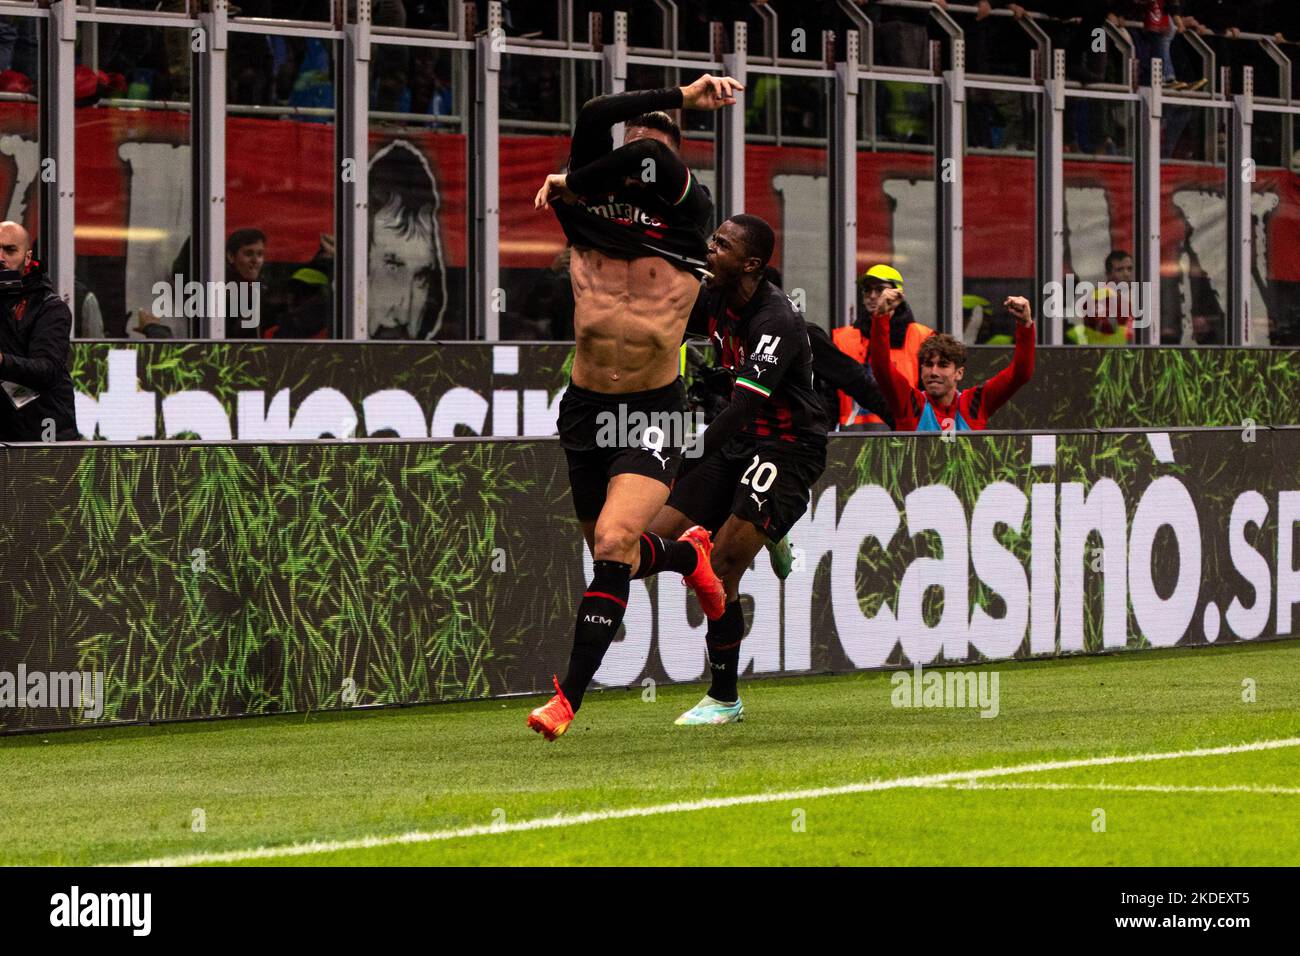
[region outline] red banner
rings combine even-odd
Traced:
[[[85,256],[126,257],[132,245],[164,247],[139,259],[141,265],[168,262],[189,231],[189,117],[184,113],[85,106],[76,110],[76,177],[77,253]],[[234,117],[227,120],[227,228],[258,227],[267,233],[270,259],[303,262],[315,253],[321,233],[332,233],[333,191],[337,175],[332,124]],[[1034,272],[1035,198],[1033,164],[1028,158],[968,156],[964,164],[965,273],[969,279],[1031,277]],[[857,160],[859,262],[912,260],[916,269],[932,268],[933,252],[921,244],[934,233],[933,158],[917,153],[860,152]],[[778,234],[776,265],[782,266],[800,242],[828,249],[826,150],[753,144],[746,149],[745,194],[748,210],[769,220]],[[503,136],[500,151],[501,262],[507,268],[544,268],[564,243],[554,216],[533,211],[533,195],[546,173],[560,169],[567,158],[568,138],[559,136]],[[1094,247],[1133,247],[1133,192],[1131,164],[1070,159],[1065,165],[1067,225],[1079,240],[1089,230]],[[1162,169],[1163,257],[1172,270],[1198,230],[1204,240],[1224,235],[1223,168],[1171,163]],[[466,137],[452,132],[374,129],[371,136],[372,156],[392,140],[403,139],[423,154],[435,183],[446,265],[466,265]],[[32,104],[6,104],[0,114],[0,188],[8,213],[35,227],[37,187],[44,170],[35,140],[36,110]],[[1255,185],[1256,235],[1272,252],[1300,245],[1300,186],[1295,175],[1279,170],[1260,170]],[[1261,274],[1270,279],[1300,282],[1300,256],[1265,254]],[[687,161],[711,180],[712,143],[687,140]]]

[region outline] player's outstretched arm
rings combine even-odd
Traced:
[[[662,89],[633,91],[599,96],[587,101],[580,110],[573,133],[569,165],[570,172],[581,168],[613,150],[614,146],[611,131],[613,126],[648,112],[681,109],[683,104],[683,88],[671,87]]]
[[[1036,331],[1029,302],[1023,297],[1013,296],[1006,299],[1002,305],[1016,318],[1015,349],[1012,363],[984,384],[984,399],[989,417],[1009,400],[1015,392],[1032,378],[1035,365],[1036,349]]]
[[[706,111],[714,111],[736,103],[735,92],[745,90],[740,82],[729,76],[716,77],[708,74],[704,74],[687,86],[681,88],[683,99],[682,108]]]
[[[586,197],[604,195],[625,186],[641,188],[655,194],[668,205],[677,205],[684,201],[692,185],[690,172],[679,156],[670,147],[655,139],[643,138],[627,144],[568,174],[566,186],[575,194]]]
[[[869,361],[877,383],[889,404],[893,418],[897,420],[914,387],[895,367],[890,357],[890,320],[893,312],[904,299],[903,291],[896,289],[888,289],[882,295],[879,310],[872,316],[869,352]]]
[[[614,149],[610,128],[647,112],[679,109],[716,110],[735,103],[734,93],[744,87],[732,77],[716,77],[705,74],[687,86],[609,94],[596,97],[584,103],[576,122],[571,147],[569,171],[578,170]]]
[[[813,354],[814,373],[839,390],[850,396],[858,405],[882,418],[891,418],[891,412],[887,401],[868,368],[837,348],[830,337],[820,326],[810,323],[807,327]]]

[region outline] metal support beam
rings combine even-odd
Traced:
[[[1135,277],[1145,295],[1143,325],[1134,329],[1134,344],[1152,345],[1160,343],[1161,315],[1161,232],[1160,179],[1163,77],[1160,59],[1154,57],[1151,62],[1151,83],[1138,89],[1135,132],[1134,192],[1136,204],[1135,245],[1134,255]]]
[[[745,179],[744,166],[746,91],[736,91],[734,105],[717,113],[716,153],[718,194],[715,200],[715,215],[718,222],[745,211]],[[746,23],[737,21],[733,26],[733,53],[722,53],[723,72],[746,86],[747,39]]]
[[[493,0],[488,4],[487,31],[475,39],[475,80],[474,103],[469,139],[472,164],[470,187],[473,215],[470,222],[472,278],[471,315],[478,338],[495,341],[500,337],[500,311],[503,297],[497,293],[500,287],[499,240],[500,215],[499,184],[499,94],[502,49],[505,43],[500,2]]]
[[[626,90],[627,64],[627,13],[623,11],[615,11],[614,16],[613,43],[603,48],[602,91],[605,95],[619,94]],[[611,128],[612,141],[616,144],[622,144],[625,124],[620,123]]]
[[[39,250],[54,288],[69,308],[73,307],[75,264],[74,222],[75,210],[75,158],[74,81],[76,36],[75,5],[71,0],[56,0],[50,4],[47,43],[40,63],[38,117],[40,143],[45,147],[40,176],[40,204],[38,234]]]
[[[874,25],[854,0],[836,0],[839,16],[851,22],[850,32],[856,32],[858,36],[858,54],[856,64],[859,70],[871,70],[874,63],[873,52],[873,33]]]
[[[678,31],[679,13],[676,3],[671,0],[654,0],[655,5],[659,8],[661,25],[663,36],[663,47],[669,51],[675,59],[678,50],[679,42]]]
[[[225,256],[226,209],[225,175],[226,169],[226,88],[228,33],[228,0],[214,0],[209,11],[199,15],[202,43],[192,42],[192,104],[190,121],[191,162],[193,185],[190,270],[192,278],[204,284],[224,282],[226,269]],[[227,319],[224,314],[212,315],[205,312],[199,327],[189,329],[189,335],[215,339],[226,338]]]
[[[371,0],[356,0],[356,21],[344,24],[339,68],[336,74],[338,107],[335,118],[335,158],[338,171],[335,193],[335,230],[337,239],[335,254],[334,323],[338,338],[364,339],[368,337],[368,207],[370,47]]]
[[[937,194],[936,236],[939,258],[936,320],[941,330],[961,339],[963,334],[962,296],[963,290],[964,103],[965,99],[964,40],[954,38],[951,42],[952,58],[951,69],[943,72],[939,100],[935,179]]]
[[[1036,55],[1036,62],[1046,68],[1052,61],[1052,51],[1050,38],[1044,29],[1031,17],[1020,17],[1015,20],[1035,44],[1035,49],[1031,52],[1031,71],[1035,61],[1032,57]]]
[[[831,180],[830,214],[831,258],[830,279],[831,285],[829,326],[833,328],[852,323],[856,304],[855,280],[857,257],[857,128],[859,77],[858,73],[859,37],[857,31],[847,32],[845,60],[834,64],[835,76],[831,84],[832,108],[830,112],[829,153]]]
[[[1229,160],[1226,172],[1226,191],[1228,223],[1228,292],[1225,307],[1225,342],[1229,345],[1268,345],[1267,328],[1261,329],[1259,336],[1254,333],[1250,306],[1251,302],[1252,221],[1251,209],[1253,186],[1256,177],[1252,148],[1253,102],[1253,68],[1244,66],[1240,94],[1233,96],[1229,135]]]
[[[1039,340],[1045,344],[1058,345],[1064,343],[1064,321],[1059,309],[1052,317],[1041,313],[1048,283],[1064,283],[1064,234],[1063,131],[1065,112],[1065,49],[1054,50],[1050,66],[1044,79],[1040,100],[1037,154],[1035,158],[1037,206],[1037,275],[1040,297],[1034,313],[1039,316]]]
[[[1270,37],[1260,41],[1261,45],[1278,68],[1280,100],[1288,104],[1292,104],[1293,62]],[[1282,165],[1290,168],[1294,154],[1294,114],[1288,112],[1279,114],[1281,130]]]
[[[472,130],[473,124],[476,59],[472,48],[462,53],[452,53],[452,108],[459,121],[458,131],[464,135],[466,168],[472,165],[469,150],[474,142]],[[459,292],[465,303],[461,326],[466,339],[476,338],[475,313],[475,290],[476,274],[473,217],[468,215],[464,252],[467,258],[466,268],[461,271]],[[458,40],[473,44],[476,31],[476,8],[473,0],[453,1],[451,9],[453,30]],[[475,184],[467,181],[464,201],[467,212],[472,209]],[[449,288],[449,295],[455,295]]]

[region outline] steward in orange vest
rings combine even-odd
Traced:
[[[858,280],[861,293],[857,319],[854,324],[834,329],[832,335],[836,348],[864,366],[869,360],[869,334],[871,317],[885,288],[903,289],[902,275],[887,265],[875,265]],[[919,383],[919,350],[922,342],[934,333],[933,329],[916,321],[908,303],[904,301],[895,309],[890,326],[890,357],[893,365],[910,383]],[[839,411],[838,422],[841,427],[862,426],[870,430],[888,430],[891,426],[880,416],[863,408],[850,396],[841,391],[839,395]]]

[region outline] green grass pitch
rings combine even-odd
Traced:
[[[1269,644],[1119,654],[1105,657],[984,665],[1000,674],[1000,714],[991,720],[970,709],[895,709],[888,672],[741,682],[747,721],[724,727],[675,727],[673,719],[700,697],[701,686],[660,687],[652,702],[640,690],[592,693],[568,735],[550,745],[526,729],[523,719],[539,698],[414,708],[48,734],[0,739],[0,864],[112,864],[159,858],[242,864],[603,865],[1296,865],[1300,859],[1300,747],[1292,745],[1224,754],[987,775],[964,783],[960,772],[1119,755],[1156,754],[1300,738],[1300,641]],[[823,788],[920,777],[919,783],[830,795],[803,793],[752,802],[630,816],[629,809]],[[320,852],[249,860],[242,852],[319,841]],[[564,824],[522,829],[527,822],[558,815]],[[394,844],[390,838],[407,832],[441,836]],[[366,837],[381,838],[377,847],[336,847]],[[1252,681],[1256,700],[1242,700]]]

